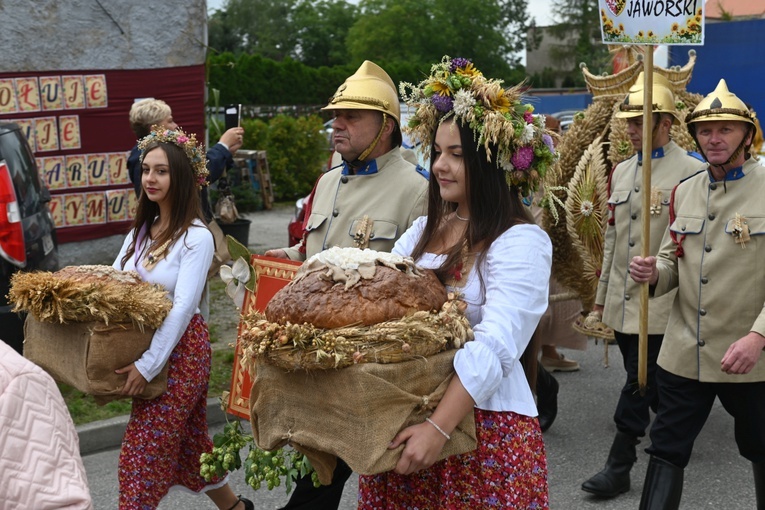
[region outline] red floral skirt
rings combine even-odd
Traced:
[[[359,476],[359,510],[463,509],[468,510],[499,508],[528,509],[548,509],[547,467],[544,443],[537,419],[510,412],[497,412],[475,409],[475,416],[478,447],[474,451],[445,459],[424,470],[409,476],[403,476],[390,472],[369,476]]]
[[[208,434],[206,414],[207,395],[211,361],[211,354],[208,329],[202,316],[197,314],[191,320],[185,332],[169,358],[168,379],[168,391],[153,400],[133,399],[132,411],[123,440],[119,461],[119,509],[155,509],[173,485],[183,486],[195,492],[200,492],[209,485],[219,484],[220,480],[206,482],[200,474],[200,454],[211,451],[213,446]]]

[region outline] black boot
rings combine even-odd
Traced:
[[[757,504],[757,510],[765,510],[765,462],[758,463],[752,463],[754,476],[756,500]]]
[[[581,486],[582,490],[603,498],[612,498],[630,490],[630,471],[636,460],[636,450],[635,446],[638,442],[637,438],[617,430],[604,469],[586,481]]]
[[[558,408],[557,403],[557,397],[559,389],[559,384],[555,378],[540,363],[538,366],[536,386],[538,414],[538,419],[542,433],[548,430],[553,423],[557,415]]]
[[[684,469],[663,460],[652,456],[649,462],[640,503],[639,510],[678,510],[682,494]]]

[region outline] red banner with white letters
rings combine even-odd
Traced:
[[[79,241],[126,233],[134,216],[136,197],[127,172],[126,163],[129,152],[136,143],[128,118],[130,107],[136,99],[151,97],[164,100],[172,109],[174,120],[187,132],[196,133],[199,140],[204,140],[205,65],[141,70],[100,70],[0,73],[0,121],[16,122],[26,135],[37,161],[41,178],[51,192],[52,200],[49,206],[56,223],[59,242]]]

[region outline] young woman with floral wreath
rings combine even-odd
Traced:
[[[202,218],[199,187],[206,183],[206,160],[203,148],[197,145],[194,135],[189,136],[180,130],[154,126],[152,132],[140,141],[143,192],[139,199],[134,223],[113,266],[122,270],[136,270],[144,280],[164,286],[170,294],[173,304],[171,311],[154,335],[149,349],[135,362],[116,371],[128,375],[122,394],[135,396],[169,363],[167,392],[152,400],[134,399],[119,458],[119,509],[154,509],[172,487],[178,486],[196,493],[205,492],[220,510],[245,510],[254,508],[251,501],[235,496],[225,478],[207,482],[200,474],[200,454],[211,451],[213,446],[207,431],[206,406],[211,359],[208,328],[198,308],[214,249],[213,238]]]
[[[504,90],[500,81],[486,79],[468,60],[445,57],[417,87],[402,83],[402,94],[415,113],[409,124],[409,132],[431,150],[431,174],[428,216],[419,218],[395,245],[393,253],[413,257],[419,265],[434,269],[448,289],[462,294],[476,338],[457,352],[454,360],[455,376],[433,414],[423,423],[405,428],[392,440],[390,448],[404,447],[394,472],[360,477],[359,508],[365,510],[413,508],[487,509],[492,508],[548,508],[546,455],[530,383],[535,380],[536,346],[531,344],[532,335],[547,306],[552,250],[548,236],[533,221],[521,198],[533,192],[554,158],[552,140],[541,117],[532,115],[532,106],[521,104],[519,88]],[[456,425],[469,413],[474,412],[478,445],[475,451],[434,462]]]

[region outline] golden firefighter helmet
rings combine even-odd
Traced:
[[[686,122],[690,130],[694,131],[692,124],[707,121],[732,120],[745,122],[750,124],[756,128],[753,116],[746,104],[742,101],[734,94],[729,91],[725,80],[721,79],[714,91],[701,100],[693,111],[686,116]]]
[[[672,119],[673,124],[679,124],[682,120],[677,113],[675,99],[669,81],[662,75],[657,73],[653,74],[652,95],[652,113],[666,113],[672,115]],[[627,119],[642,116],[643,114],[644,96],[644,86],[645,80],[644,73],[640,72],[634,84],[630,88],[628,93],[624,100],[619,106],[619,110],[614,117]]]
[[[400,106],[396,86],[387,73],[380,67],[367,59],[355,73],[348,78],[337,90],[326,107],[322,110],[354,109],[377,110],[392,116],[400,125]]]

